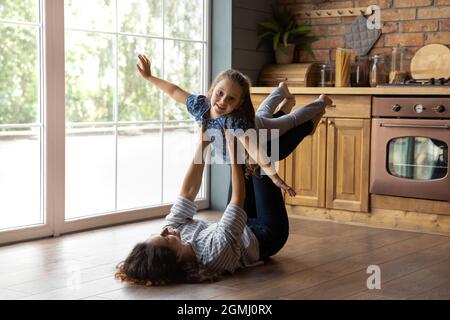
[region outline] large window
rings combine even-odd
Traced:
[[[0,230],[43,224],[50,220],[54,234],[107,224],[109,215],[111,223],[146,217],[160,215],[176,197],[195,144],[195,126],[184,105],[176,103],[143,79],[136,70],[137,55],[144,52],[152,61],[152,72],[158,76],[173,82],[193,93],[205,93],[208,73],[208,0],[90,0],[89,5],[83,0],[45,0],[0,0],[0,32],[2,43],[0,52]],[[52,118],[51,113],[58,114],[60,106],[56,101],[51,107],[46,104],[45,94],[63,97],[64,116]],[[63,80],[65,88],[55,93],[45,77],[49,74]],[[46,197],[46,179],[50,176],[51,189],[61,193],[63,200]],[[59,65],[49,60],[48,50],[59,52],[63,62]],[[202,187],[199,199],[207,199],[206,188]],[[70,228],[63,225],[82,221],[88,221]],[[57,137],[47,145],[46,134]],[[45,217],[49,211],[54,217]],[[47,49],[47,61],[43,58]],[[42,89],[47,82],[46,92]],[[51,163],[55,168],[44,164]]]
[[[42,84],[41,80],[42,70],[41,66],[42,30],[40,7],[38,1],[29,0],[25,1],[0,0],[0,37],[1,41],[0,50],[0,230],[44,224],[42,188],[42,96],[41,92]]]

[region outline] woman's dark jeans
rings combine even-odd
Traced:
[[[289,223],[285,205],[281,190],[272,181],[268,176],[262,175],[259,177],[253,175],[245,178],[245,197],[244,210],[246,211],[248,218],[247,224],[251,229],[259,241],[260,251],[260,259],[265,259],[277,253],[284,245],[288,239],[289,231]],[[313,131],[313,122],[309,121],[290,130],[279,138],[279,160],[283,160],[294,151],[300,142]],[[228,203],[231,198],[231,183],[230,183]],[[276,117],[284,114],[279,112],[273,116]],[[270,150],[270,145],[268,145],[268,150]]]

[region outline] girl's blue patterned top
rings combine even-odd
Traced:
[[[220,130],[222,133],[223,141],[225,141],[225,129],[236,129],[234,130],[242,129],[242,131],[232,132],[237,136],[251,128],[251,125],[247,118],[243,116],[234,114],[228,114],[214,119],[206,117],[206,113],[211,109],[210,99],[203,95],[189,95],[186,101],[187,109],[190,114],[194,116],[195,120],[198,124],[205,123],[205,130],[212,129]],[[215,148],[223,149],[223,157],[225,161],[227,159],[226,152],[226,143],[222,145],[214,144]],[[210,140],[214,143],[214,137]]]

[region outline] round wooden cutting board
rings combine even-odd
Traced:
[[[440,44],[432,44],[424,46],[417,51],[412,59],[410,68],[411,74],[414,79],[445,78],[450,77],[450,50],[447,46]]]

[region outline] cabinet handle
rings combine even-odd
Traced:
[[[325,119],[321,119],[319,123],[320,124],[325,124],[326,120]]]
[[[422,128],[441,129],[450,129],[450,125],[429,125],[409,124],[388,124],[382,123],[378,126],[382,127],[391,128],[401,127],[404,128]]]
[[[329,121],[329,125],[334,125],[335,123],[334,119],[330,119]]]

